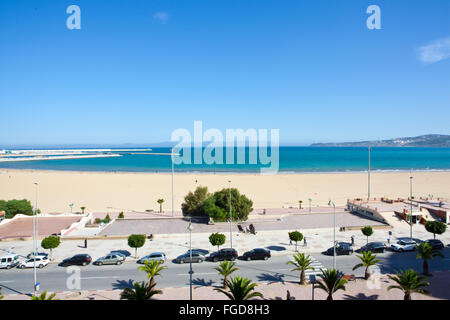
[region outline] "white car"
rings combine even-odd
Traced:
[[[37,256],[36,259],[36,267],[41,268],[48,265],[49,261],[49,260],[47,257],[43,256]],[[22,269],[27,268],[33,268],[35,264],[34,258],[30,258],[32,259],[28,259],[22,262],[18,265],[18,268]]]
[[[414,251],[417,243],[413,240],[401,240],[396,243],[391,245],[391,247],[394,251],[401,252],[410,251]]]

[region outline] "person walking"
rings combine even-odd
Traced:
[[[304,237],[303,242],[303,246],[306,247],[307,245],[306,237]]]
[[[84,242],[84,247],[87,248],[87,239],[85,239]]]
[[[354,235],[352,235],[351,238],[351,246],[354,246]]]

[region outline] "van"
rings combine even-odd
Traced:
[[[18,265],[19,263],[19,256],[16,254],[8,254],[6,255],[0,256],[0,268],[3,268],[10,269]]]

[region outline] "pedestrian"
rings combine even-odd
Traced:
[[[288,244],[292,245],[292,240],[290,238],[290,243]]]
[[[87,239],[85,239],[84,242],[84,247],[87,248]]]
[[[354,246],[354,237],[352,234],[351,239],[351,246]]]
[[[303,246],[306,247],[307,245],[306,237],[304,237],[303,242]]]

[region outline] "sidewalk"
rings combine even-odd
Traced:
[[[377,282],[358,279],[349,282],[346,286],[346,291],[339,291],[332,296],[336,300],[403,300],[403,292],[395,288],[387,292],[387,287],[395,283],[385,275],[381,275]],[[288,282],[278,283],[261,283],[256,287],[256,291],[261,292],[264,300],[286,300],[287,289],[296,300],[312,300],[312,285],[309,284],[301,286],[297,283]],[[446,300],[450,299],[450,272],[448,271],[442,272],[435,272],[432,277],[428,277],[426,281],[430,282],[430,287],[427,289],[431,292],[431,296],[416,294],[411,295],[413,300]],[[66,300],[116,300],[120,299],[121,290],[98,290],[100,291],[59,292],[56,296],[57,299]],[[193,289],[193,300],[228,300],[225,295],[213,289],[217,287],[194,284]],[[163,293],[154,297],[157,300],[189,300],[189,286],[184,287],[168,288],[162,289]],[[4,300],[29,300],[30,296],[13,294],[15,295],[5,295]],[[316,288],[314,295],[315,300],[325,300],[327,296],[325,292]]]

